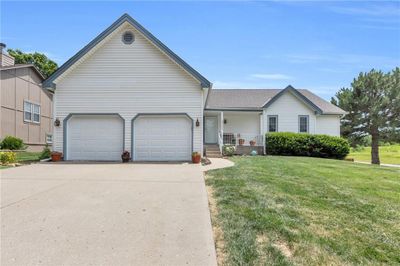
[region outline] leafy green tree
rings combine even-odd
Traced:
[[[50,59],[45,55],[41,53],[36,52],[34,53],[25,53],[18,49],[12,50],[14,49],[7,49],[8,53],[15,58],[15,63],[18,64],[27,64],[31,63],[35,65],[45,78],[49,77],[57,68],[57,63],[56,63]]]
[[[352,81],[350,88],[343,88],[337,92],[335,97],[330,101],[348,112],[342,119],[342,134],[346,137],[363,137],[367,135],[371,135],[371,163],[376,164],[380,164],[379,153],[379,141],[389,134],[393,134],[400,131],[400,68],[396,67],[393,71],[386,73],[372,69],[369,73],[360,73],[358,77]]]

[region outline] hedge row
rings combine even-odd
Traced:
[[[325,135],[319,135],[299,133],[280,132],[278,133],[270,133],[266,134],[266,153],[272,155],[304,156],[326,158],[343,159],[348,155],[350,148],[348,141],[343,138]]]

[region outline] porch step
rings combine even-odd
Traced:
[[[205,148],[205,156],[211,158],[221,158],[222,156],[219,149],[218,145],[206,145]]]

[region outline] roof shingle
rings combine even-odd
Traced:
[[[206,109],[243,110],[262,110],[264,105],[283,89],[212,89],[208,97]],[[323,114],[345,114],[345,111],[321,98],[320,97],[305,89],[298,89],[297,91],[299,92],[319,108],[321,109]]]

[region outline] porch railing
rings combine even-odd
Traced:
[[[223,145],[228,144],[238,146],[236,145],[249,146],[264,146],[264,138],[262,135],[258,135],[249,133],[232,133],[224,132],[223,135]]]

